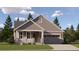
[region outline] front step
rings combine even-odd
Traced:
[[[37,45],[43,45],[40,43],[34,43]]]

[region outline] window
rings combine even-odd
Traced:
[[[22,32],[19,32],[19,38],[22,38]]]
[[[24,38],[26,36],[26,32],[24,30],[23,35]]]
[[[30,32],[27,32],[27,38],[30,38]]]

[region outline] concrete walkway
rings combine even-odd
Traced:
[[[64,51],[79,51],[79,48],[76,47],[72,45],[68,44],[50,44],[48,45],[54,48],[53,50]]]

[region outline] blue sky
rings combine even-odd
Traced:
[[[12,20],[12,22],[18,18],[19,17],[21,21],[26,19],[29,13],[31,13],[32,14],[34,18],[40,15],[42,15],[46,17],[49,21],[53,21],[55,18],[57,16],[60,24],[63,30],[64,29],[67,27],[70,27],[71,23],[73,25],[76,30],[76,27],[79,22],[79,8],[77,7],[15,7],[17,8],[13,7],[15,8],[11,7],[12,8],[8,7],[5,8],[5,7],[2,8],[0,8],[0,27],[3,27],[3,25],[5,21],[8,14],[11,16]]]

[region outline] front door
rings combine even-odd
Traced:
[[[40,41],[40,32],[34,32],[33,35],[34,40],[35,38],[35,42],[39,43]]]

